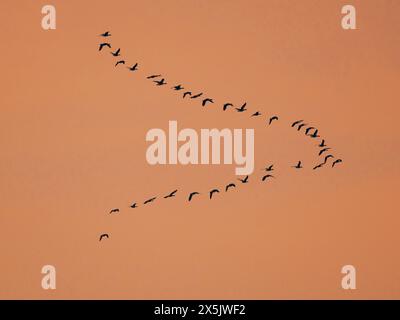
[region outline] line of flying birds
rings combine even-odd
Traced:
[[[180,83],[171,87],[175,91],[182,91],[182,99],[188,98],[193,99],[201,98],[203,107],[214,103],[214,99],[204,96],[203,92],[193,94],[193,91],[187,91]],[[298,120],[292,123],[291,127],[296,128],[299,132],[303,127],[305,130],[305,135],[314,138],[319,138],[318,129],[312,126],[308,126],[303,120]],[[318,156],[324,156],[324,161],[313,167],[314,170],[320,168],[326,164],[330,158],[334,159],[334,155],[330,154],[325,155],[325,153],[331,149],[325,144],[325,140],[323,138],[321,142],[318,146],[319,148]],[[153,74],[146,77],[148,79],[153,81],[157,87],[167,85],[165,78],[163,78],[161,74]],[[223,104],[222,110],[225,111],[229,108],[234,109],[238,112],[244,112],[248,110],[246,101],[239,107],[234,107],[234,104],[228,102]],[[270,165],[262,169],[267,172],[262,176],[261,181],[263,182],[271,178],[276,178],[271,173],[274,169],[273,165]],[[196,197],[201,196],[200,192],[195,191],[189,193],[187,196],[187,201],[191,201]],[[174,198],[178,192],[178,189],[176,189],[162,197],[164,199]],[[99,51],[102,51],[105,47],[112,49],[110,42],[103,42],[99,44]],[[208,192],[209,199],[213,199],[214,194],[220,193],[220,189],[214,188]],[[139,69],[139,65],[136,61],[134,65],[126,67],[133,73]],[[121,49],[120,48],[110,52],[113,57],[121,57]],[[155,196],[144,201],[142,205],[147,205],[153,203],[158,198]],[[271,125],[273,121],[279,120],[278,116],[275,115],[267,119],[268,125]],[[236,183],[229,183],[224,188],[226,193],[230,188],[236,188]],[[302,161],[298,161],[295,165],[291,166],[296,169],[303,169]],[[122,59],[115,62],[115,67],[122,65],[126,65],[126,61]],[[245,184],[249,182],[249,176],[242,179],[239,178],[240,183]],[[108,31],[100,35],[101,37],[106,38],[110,37],[112,34]],[[258,110],[250,116],[252,117],[257,117],[263,115]],[[100,235],[99,242],[104,238],[109,238],[108,234],[105,233]],[[341,159],[335,159],[332,163],[332,167],[341,162]],[[109,213],[111,214],[120,212],[120,208],[114,208]],[[137,202],[135,202],[129,206],[133,209],[139,206]]]

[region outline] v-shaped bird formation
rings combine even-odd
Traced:
[[[322,160],[311,168],[314,170],[321,168],[329,164],[333,168],[337,165],[342,162],[342,159],[336,158],[330,150],[333,150],[325,144],[325,139],[320,137],[319,131],[315,126],[305,123],[304,120],[295,120],[290,126],[300,132],[304,132],[304,136],[314,139],[321,138],[321,140],[317,145],[318,149],[318,157]],[[191,101],[199,101],[201,106],[205,108],[218,104],[214,98],[208,96],[203,92],[193,92],[193,90],[187,89],[184,84],[169,84],[166,78],[161,74],[150,74],[145,76],[145,79],[153,82],[156,87],[168,86],[173,92],[180,92],[179,96],[183,99],[188,99]],[[201,191],[193,191],[188,194],[184,194],[185,201],[191,202],[206,195],[210,200],[223,192],[228,192],[233,189],[237,189],[238,184],[243,185],[249,183],[249,176],[242,178],[238,178],[236,183],[230,182],[218,188],[210,188],[210,190],[205,192]],[[114,68],[120,68],[121,65],[127,65],[128,72],[137,72],[140,68],[139,63],[135,62],[129,66],[124,59],[121,59],[121,48],[113,48],[109,41],[99,43],[99,51],[109,50],[111,56],[117,58],[114,64]],[[142,206],[150,205],[155,202],[162,199],[166,200],[177,197],[180,190],[176,189],[159,196],[152,196],[140,202],[133,202],[127,207],[130,209],[135,209]],[[230,102],[224,102],[221,109],[223,112],[230,110],[241,113],[250,114],[249,118],[262,118],[262,112],[257,110],[253,112],[249,112],[246,101],[236,106]],[[262,169],[263,175],[256,180],[265,182],[276,177],[272,174],[275,165],[271,164]],[[270,115],[265,121],[266,126],[271,126],[274,122],[279,121],[278,115]],[[291,167],[297,170],[304,168],[301,160],[299,160]],[[108,30],[98,36],[107,39],[113,36]],[[99,241],[110,238],[108,233],[100,234]],[[109,214],[116,214],[120,213],[120,208],[114,208],[109,211]]]

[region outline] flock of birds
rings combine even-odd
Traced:
[[[322,139],[318,146],[318,156],[323,158],[323,161],[314,166],[313,170],[319,169],[327,164],[331,158],[331,168],[343,161],[327,151],[332,149],[325,144],[325,139]],[[172,90],[182,92],[182,98],[200,99],[203,107],[215,103],[214,99],[206,96],[203,92],[195,93],[187,89],[181,84],[173,84]],[[291,127],[297,129],[300,133],[303,128],[305,135],[313,139],[320,138],[319,131],[316,127],[310,126],[302,120],[297,120],[291,124]],[[206,193],[211,200],[217,194],[223,192],[227,192],[231,189],[237,187],[237,184],[245,184],[249,183],[249,175],[243,178],[239,178],[237,183],[231,182],[226,185],[222,188],[214,188]],[[121,49],[119,48],[109,52],[111,55],[118,58],[115,63],[115,67],[125,65],[130,72],[135,72],[139,70],[139,66],[138,62],[128,67],[125,60],[121,58]],[[156,86],[163,86],[167,85],[166,79],[160,74],[153,74],[146,76],[146,79],[153,81]],[[246,102],[236,108],[232,103],[228,102],[222,105],[222,110],[232,109],[242,113],[248,111]],[[265,172],[261,178],[261,182],[271,179],[276,177],[272,173],[275,165],[271,164],[261,170]],[[140,203],[135,202],[130,205],[130,208],[134,209],[142,205],[148,205],[156,201],[158,197],[154,196]],[[197,191],[193,191],[186,195],[188,203],[203,194]],[[113,50],[111,43],[107,42],[100,42],[98,51],[102,51],[106,48]],[[159,198],[168,199],[176,197],[178,188]],[[275,121],[279,120],[278,116],[274,115],[267,118],[267,125],[271,125]],[[295,170],[304,168],[301,160],[292,166]],[[116,214],[120,212],[120,208],[115,208],[109,211],[109,214]],[[109,238],[109,234],[104,233],[99,236],[99,242],[105,238]],[[258,117],[263,114],[259,111],[250,114],[250,117]],[[111,33],[108,31],[99,36],[105,38],[111,37]]]

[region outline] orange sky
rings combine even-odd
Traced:
[[[95,298],[162,299],[400,298],[399,205],[396,199],[399,188],[399,110],[400,2],[393,0],[350,1],[357,9],[357,30],[345,31],[340,27],[341,7],[348,1],[286,0],[250,1],[112,1],[50,1],[57,8],[57,30],[45,31],[41,28],[41,7],[49,2],[2,0],[0,5],[2,31],[0,157],[1,236],[0,298],[69,299]],[[236,180],[234,165],[150,166],[146,161],[146,132],[153,128],[168,129],[168,120],[177,120],[179,128],[255,128],[255,172],[249,183],[209,200],[206,194],[210,190]],[[334,154],[344,160],[341,166],[312,171],[312,165],[318,161],[316,141],[289,127],[297,118],[317,127]],[[184,100],[167,86],[158,88],[144,77],[161,72],[169,84],[181,83],[195,92],[203,91],[217,102],[205,110],[195,101]],[[110,29],[113,49],[119,47],[128,64],[139,62],[137,73],[114,67],[115,59],[106,51],[98,53],[99,34]],[[341,290],[341,266],[353,264],[357,270],[357,290]],[[57,290],[41,289],[41,267],[47,264],[55,265],[57,272]],[[221,110],[222,104],[228,101],[240,106],[246,100],[249,110],[263,112],[263,119],[251,119],[248,114]],[[132,201],[140,202],[152,196],[160,197],[177,188],[177,197],[134,209],[128,208]],[[261,184],[261,167],[274,162],[276,179]],[[186,200],[187,192],[201,191],[201,197],[189,204]],[[268,127],[264,119],[277,114],[280,120]],[[305,168],[299,171],[290,167],[300,159]],[[100,243],[97,237],[105,231],[111,238]],[[109,209],[120,208],[120,214],[108,215]]]

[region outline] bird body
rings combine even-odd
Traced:
[[[138,70],[138,63],[134,63],[136,64],[131,67],[129,67],[127,68],[131,71],[135,71]]]
[[[294,127],[304,121],[305,120],[298,120],[294,122],[293,122],[291,126],[292,127]]]
[[[318,129],[316,129],[314,133],[310,135],[310,137],[315,138],[320,137],[318,134]]]
[[[252,117],[255,116],[259,116],[262,114],[258,111],[256,112],[251,115]]]
[[[119,64],[125,64],[125,61],[123,60],[118,61],[115,65],[116,68]]]
[[[177,91],[182,90],[185,88],[180,85],[175,85],[177,86],[175,86],[171,88]]]
[[[269,166],[263,169],[263,170],[268,171],[273,171],[274,169],[273,168],[273,164]]]
[[[270,174],[266,174],[268,175],[264,175],[262,178],[262,181],[264,181],[268,178],[274,178],[274,176]]]
[[[202,106],[204,106],[208,103],[214,103],[213,99],[209,98],[207,98],[202,101]]]
[[[318,155],[320,155],[318,156],[322,155],[322,153],[323,153],[331,149],[332,148],[327,147],[329,148],[325,148],[320,150]]]
[[[305,131],[305,135],[307,135],[310,130],[315,129],[314,127],[308,127]]]
[[[147,79],[152,79],[162,76],[159,74],[157,75],[153,75],[147,76]]]
[[[168,83],[166,83],[164,78],[160,79],[162,80],[156,80],[152,82],[155,82],[157,86],[161,86],[166,84]]]
[[[269,125],[271,125],[272,121],[280,119],[277,117],[279,116],[272,116],[269,120]]]
[[[152,197],[154,198],[151,198],[145,201],[144,204],[147,204],[153,202],[156,198],[157,197]]]
[[[325,163],[321,163],[319,164],[314,167],[313,166],[313,170],[315,170],[322,167]]]
[[[185,92],[184,91],[183,97],[184,99],[187,95],[191,96],[192,93],[189,91]]]
[[[246,107],[247,103],[246,101],[240,108],[236,108],[237,111],[239,112],[243,112],[247,110],[245,107]]]
[[[326,147],[325,141],[323,138],[321,142],[318,146],[322,148],[325,147]]]
[[[302,127],[308,125],[304,123],[303,123],[299,125],[297,130],[300,131]]]
[[[121,211],[117,208],[113,209],[109,212],[110,214],[114,213],[118,213]]]
[[[337,163],[341,163],[342,161],[342,159],[339,159],[335,160],[332,164],[332,169]]]
[[[130,207],[131,208],[137,208],[137,203],[133,203]]]
[[[116,57],[120,56],[120,48],[118,48],[115,52],[111,52],[112,55]]]
[[[231,183],[227,185],[225,189],[226,193],[227,192],[229,188],[235,187],[237,186],[233,183]]]
[[[195,195],[199,195],[201,193],[197,192],[193,192],[189,194],[188,202],[189,200],[190,202]]]
[[[210,191],[210,198],[211,200],[214,193],[219,193],[219,190],[218,189],[214,189]]]
[[[304,168],[302,166],[302,162],[300,161],[299,160],[296,166],[293,166],[294,168],[299,169]]]
[[[335,157],[331,154],[330,154],[326,156],[324,160],[324,163],[326,163],[329,158],[333,158]]]
[[[203,93],[198,93],[200,94],[197,94],[193,96],[191,96],[191,99],[194,99],[199,97],[203,95]]]
[[[99,51],[100,51],[105,47],[111,48],[111,45],[108,43],[101,43],[99,46]]]
[[[237,179],[243,183],[248,183],[248,180],[249,176],[248,175],[243,179],[239,179],[241,178]]]
[[[103,238],[107,238],[108,240],[109,236],[108,234],[101,234],[99,238],[99,241],[102,241]]]
[[[225,103],[223,106],[223,111],[224,111],[229,107],[233,107],[233,104],[231,103]]]
[[[177,189],[173,191],[169,194],[164,197],[166,199],[167,198],[174,197],[178,190]]]
[[[112,35],[108,32],[110,31],[106,31],[106,32],[100,35],[100,36],[104,37],[108,37]]]

